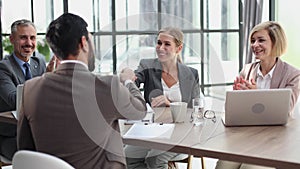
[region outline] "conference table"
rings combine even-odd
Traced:
[[[124,145],[125,144],[148,147],[149,148],[188,154],[200,157],[207,157],[231,161],[274,167],[278,169],[300,169],[300,122],[299,117],[297,118],[289,119],[288,125],[280,126],[259,126],[237,127],[224,127],[221,117],[223,112],[216,112],[216,121],[206,118],[202,126],[194,126],[190,121],[190,115],[192,110],[188,109],[185,122],[183,123],[176,123],[172,135],[169,139],[153,138],[123,138]],[[155,116],[155,122],[160,123],[172,123],[170,109],[168,108],[154,108]],[[124,134],[126,130],[121,133]]]
[[[167,151],[189,154],[201,157],[206,157],[252,164],[274,167],[278,169],[300,169],[300,111],[296,113],[299,117],[291,118],[287,124],[283,126],[262,126],[240,127],[225,127],[221,119],[222,112],[216,110],[216,121],[206,118],[201,126],[194,126],[190,121],[191,109],[188,109],[185,122],[183,123],[175,123],[175,127],[170,138],[167,139],[155,138],[146,139],[142,138],[123,138],[124,145],[125,144],[140,146]],[[169,108],[153,108],[155,115],[155,122],[162,125],[172,123],[172,116]],[[16,124],[17,122],[11,112],[0,112],[0,121]],[[121,124],[121,134],[123,134],[129,129],[130,125]]]

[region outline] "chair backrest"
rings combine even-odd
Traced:
[[[11,166],[12,165],[12,161],[1,155],[0,156],[0,169],[4,167],[2,166],[6,166],[10,165]]]
[[[69,164],[61,159],[51,155],[39,152],[30,151],[24,150],[19,150],[21,151],[17,151],[13,157],[12,163],[13,167],[13,169],[52,169],[56,168],[63,169],[76,169]]]

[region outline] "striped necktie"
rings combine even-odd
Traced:
[[[30,70],[30,66],[29,63],[25,62],[23,65],[25,69],[25,80],[31,79],[32,77]]]

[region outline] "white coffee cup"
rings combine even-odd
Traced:
[[[183,102],[173,102],[169,104],[171,105],[170,106],[173,122],[177,123],[184,122],[186,116],[187,110],[187,103]]]

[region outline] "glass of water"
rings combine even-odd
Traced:
[[[193,106],[193,110],[191,118],[192,118],[191,120],[195,126],[199,126],[204,123],[204,115],[203,117],[204,109],[204,99],[202,98],[195,98],[192,100]]]

